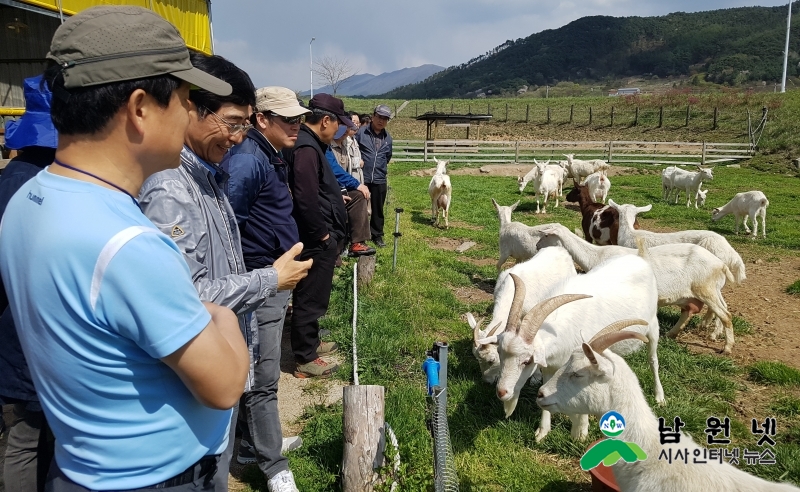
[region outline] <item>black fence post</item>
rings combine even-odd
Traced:
[[[591,125],[593,120],[593,110],[591,106],[589,108],[589,125]]]
[[[612,127],[614,126],[614,122],[615,110],[614,106],[611,106],[610,121],[610,126]]]
[[[418,117],[419,116],[418,109],[418,103],[415,103],[415,117]]]
[[[572,105],[570,106],[570,110],[569,123],[571,124],[573,123],[573,119],[574,105]]]
[[[506,103],[505,114],[505,122],[508,122],[509,110],[509,105],[510,104]]]
[[[688,127],[690,116],[690,105],[687,105],[685,120],[685,126]]]
[[[713,125],[712,129],[715,130],[717,129],[718,121],[718,107],[715,107],[714,109],[713,120]]]
[[[525,119],[526,123],[529,123],[529,117],[530,105],[528,104],[526,104],[526,117]]]
[[[663,124],[663,106],[660,106],[658,128],[661,128]]]
[[[547,110],[547,124],[550,124],[551,122],[551,109],[548,105]]]
[[[491,115],[491,107],[490,103],[488,104],[487,105],[487,115]]]
[[[639,108],[640,107],[636,106],[635,111],[635,115],[634,126],[638,126],[639,112]]]

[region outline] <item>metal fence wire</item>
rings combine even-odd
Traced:
[[[443,388],[436,392],[430,397],[431,417],[430,426],[434,444],[434,476],[436,492],[455,492],[459,491],[458,479],[455,466],[454,455],[450,438],[447,416],[447,389]]]

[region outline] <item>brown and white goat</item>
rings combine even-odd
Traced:
[[[595,202],[592,198],[588,186],[580,185],[573,181],[575,187],[566,195],[566,201],[578,203],[582,216],[581,224],[584,236],[588,242],[600,245],[618,245],[619,215],[617,210],[610,206]],[[634,228],[639,229],[638,222],[634,222]]]

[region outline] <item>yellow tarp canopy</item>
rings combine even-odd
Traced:
[[[205,0],[59,0],[17,0],[21,2],[53,11],[58,12],[60,2],[63,13],[70,16],[74,15],[87,8],[98,5],[134,5],[153,10],[177,27],[188,47],[194,50],[208,54],[212,54],[211,31],[208,4]]]

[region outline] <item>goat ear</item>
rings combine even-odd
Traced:
[[[517,208],[520,203],[519,199],[518,201],[513,204],[510,208],[511,208],[511,211],[513,211]]]
[[[648,205],[641,207],[637,207],[637,213],[641,213],[650,211],[652,208],[652,204],[648,204]]]
[[[607,203],[615,209],[619,210],[619,205],[614,202],[613,199],[609,199]]]
[[[599,365],[598,364],[597,360],[596,355],[590,346],[586,343],[582,343],[582,349],[587,359],[595,366]]]
[[[495,208],[495,209],[499,211],[499,205],[494,198],[491,198],[491,200]]]
[[[465,317],[466,317],[467,322],[472,329],[474,330],[478,325],[478,324],[474,317],[471,313],[466,313]]]

